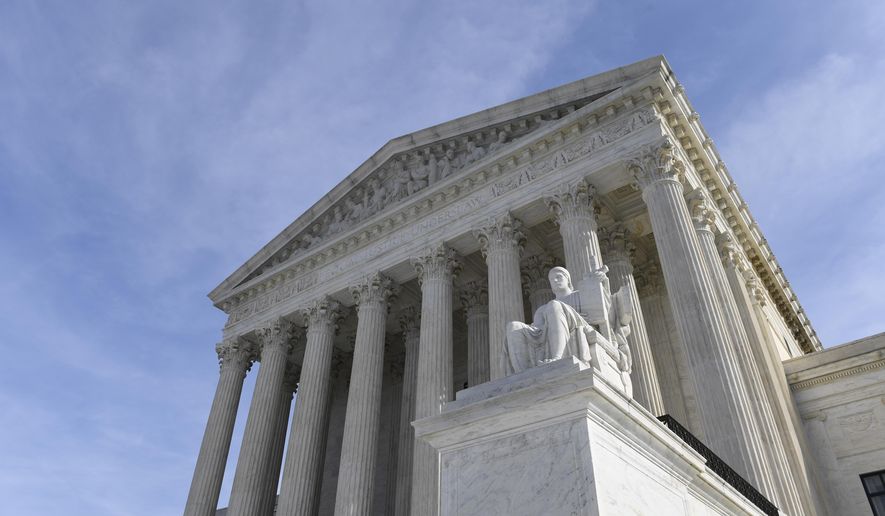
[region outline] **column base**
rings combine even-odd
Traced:
[[[442,414],[413,422],[417,438],[431,444],[440,454],[440,514],[444,516],[484,514],[531,515],[554,515],[652,514],[658,515],[709,514],[763,514],[752,504],[705,466],[704,459],[681,441],[647,411],[589,365],[570,357],[459,392]]]

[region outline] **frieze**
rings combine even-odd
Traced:
[[[655,121],[657,116],[654,110],[649,107],[637,111],[608,125],[594,130],[590,134],[556,150],[544,158],[518,165],[510,158],[506,159],[515,169],[503,173],[500,164],[490,164],[491,173],[487,170],[477,170],[477,177],[493,176],[488,185],[472,192],[457,188],[449,189],[449,194],[464,194],[468,196],[447,206],[443,209],[407,227],[401,227],[386,239],[359,249],[319,270],[292,280],[283,280],[279,286],[241,301],[241,305],[233,307],[227,326],[240,322],[304,291],[319,283],[323,283],[343,273],[476,211],[495,199],[551,173],[606,146]],[[411,207],[413,217],[420,211],[420,207]],[[315,267],[322,265],[323,260],[312,260]],[[436,203],[425,202],[423,207],[427,208]],[[375,237],[386,231],[373,231]],[[403,213],[392,215],[402,219]],[[393,224],[385,224],[384,228],[390,228]],[[441,200],[449,196],[443,194]]]

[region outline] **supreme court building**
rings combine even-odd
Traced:
[[[634,514],[871,514],[885,499],[885,407],[885,335],[825,350],[686,94],[663,57],[655,57],[391,140],[212,291],[209,298],[229,316],[216,350],[221,371],[184,514],[215,515],[245,375],[257,375],[235,471],[227,516],[307,515]],[[568,297],[553,284],[553,267],[565,267],[577,292]],[[565,329],[566,352],[553,351],[556,329]]]

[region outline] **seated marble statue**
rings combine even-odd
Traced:
[[[587,363],[592,362],[591,344],[601,344],[621,372],[628,375],[632,362],[626,337],[629,333],[629,327],[632,311],[626,291],[610,295],[604,267],[592,274],[593,278],[586,278],[582,287],[588,286],[588,292],[579,292],[574,289],[569,272],[564,267],[553,267],[548,274],[548,279],[556,298],[536,309],[531,325],[516,321],[508,323],[505,349],[506,375],[512,374],[569,356],[574,356]],[[598,299],[594,300],[591,292],[595,288]]]

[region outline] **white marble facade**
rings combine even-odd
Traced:
[[[610,346],[595,362],[611,361],[598,375],[623,401],[607,405],[613,425],[634,425],[655,436],[656,465],[669,459],[690,470],[700,459],[683,451],[653,416],[672,414],[786,514],[824,514],[815,476],[805,457],[808,445],[784,376],[782,360],[821,349],[818,339],[719,155],[666,61],[655,57],[390,141],[209,294],[214,304],[230,315],[217,348],[222,369],[184,514],[214,515],[244,376],[258,375],[238,463],[228,515],[272,515],[275,486],[280,485],[277,515],[433,515],[453,503],[441,489],[441,471],[452,471],[428,439],[415,439],[416,426],[451,413],[459,394],[508,381],[507,327],[514,321],[527,324],[555,295],[545,278],[553,266],[565,266],[578,284],[596,277],[596,297],[581,298],[598,308],[585,322]],[[687,510],[698,500],[716,514],[746,505],[706,473],[676,481],[672,503]],[[546,449],[526,445],[520,465],[579,445],[573,434],[587,429],[574,422],[553,431]],[[559,490],[581,490],[588,475],[552,462],[547,470]],[[610,466],[626,471],[652,456],[635,449],[627,462]],[[595,496],[609,496],[626,487],[600,481]],[[519,467],[510,458],[495,456],[505,477]],[[590,454],[602,458],[614,444],[603,439],[582,445],[603,446]],[[520,502],[544,514],[544,495]],[[468,504],[458,514],[499,513]],[[617,308],[630,305],[633,316],[618,323]],[[616,446],[638,446],[639,441],[626,439]],[[541,436],[524,432],[524,444]],[[635,510],[652,515],[650,503]],[[639,416],[623,419],[623,407]],[[651,483],[669,482],[663,473]]]

